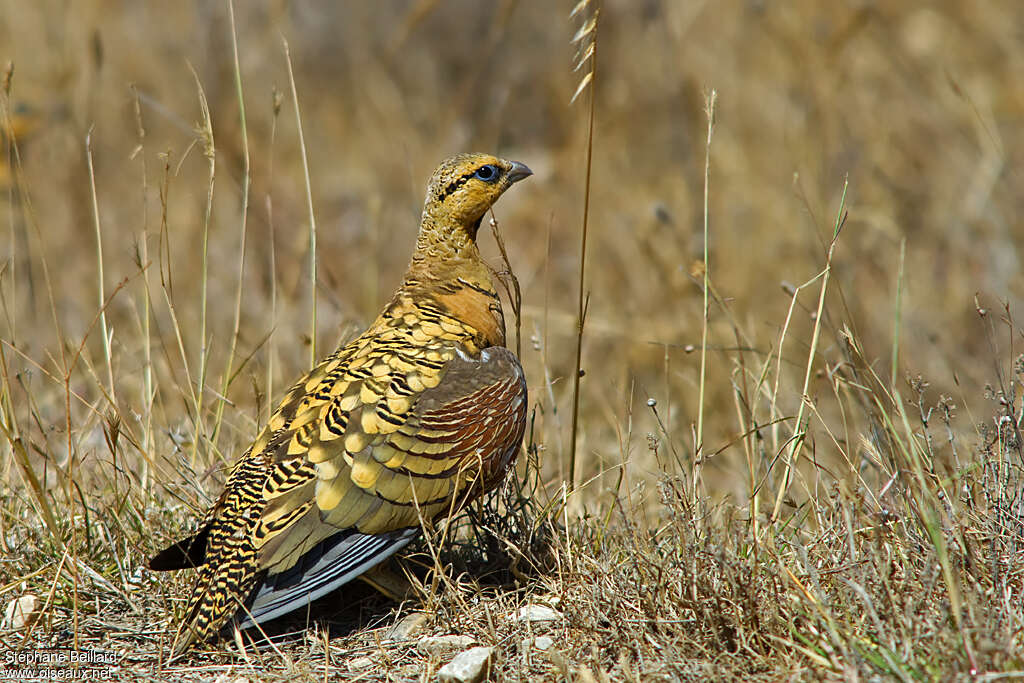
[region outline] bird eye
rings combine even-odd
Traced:
[[[489,164],[483,166],[476,171],[475,177],[486,182],[492,182],[498,178],[499,170],[496,165]]]

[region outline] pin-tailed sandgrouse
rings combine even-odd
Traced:
[[[506,347],[503,314],[491,273],[477,249],[476,236],[485,213],[512,184],[532,174],[525,165],[483,154],[462,154],[443,162],[430,179],[415,250],[402,284],[386,308],[362,335],[337,349],[291,387],[264,429],[233,467],[221,495],[199,524],[197,532],[154,556],[148,565],[157,571],[199,567],[197,582],[172,647],[175,657],[196,641],[211,638],[231,621],[243,628],[295,610],[366,572],[408,544],[421,530],[421,521],[446,517],[499,483],[522,444],[527,408],[527,387],[519,360]]]

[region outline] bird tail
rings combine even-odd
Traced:
[[[212,639],[252,597],[254,590],[263,580],[258,564],[258,553],[253,537],[258,522],[266,463],[261,459],[248,458],[248,451],[232,470],[221,496],[207,515],[197,534],[166,549],[150,560],[153,569],[175,569],[198,566],[198,574],[183,618],[176,632],[171,649],[171,659],[177,658],[196,642]]]
[[[177,658],[196,642],[212,639],[231,619],[234,615],[250,601],[255,588],[260,584],[260,575],[255,566],[255,552],[234,554],[222,553],[220,557],[207,558],[207,562],[202,566],[183,618],[176,632],[171,649],[171,659]]]

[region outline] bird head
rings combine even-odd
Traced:
[[[488,154],[472,153],[457,155],[446,160],[435,170],[429,182],[424,208],[422,229],[435,233],[428,236],[434,239],[445,237],[437,231],[451,233],[449,237],[457,239],[465,237],[474,240],[481,220],[486,212],[511,185],[531,175],[532,171],[523,163],[502,159]]]

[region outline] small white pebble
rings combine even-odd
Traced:
[[[534,641],[534,647],[539,650],[544,651],[548,650],[553,646],[554,642],[553,638],[546,636],[538,636]]]
[[[536,604],[523,606],[516,614],[515,621],[521,623],[535,623],[556,621],[562,619],[563,614],[547,606]]]
[[[421,631],[428,621],[428,616],[423,612],[414,612],[405,616],[392,627],[387,635],[387,640],[409,640]]]
[[[489,675],[494,651],[493,647],[480,646],[461,652],[450,662],[441,668],[438,672],[438,679],[444,683],[476,683]]]
[[[3,621],[3,626],[8,629],[20,630],[31,626],[40,617],[41,602],[37,596],[30,594],[26,594],[10,602],[5,609]]]

